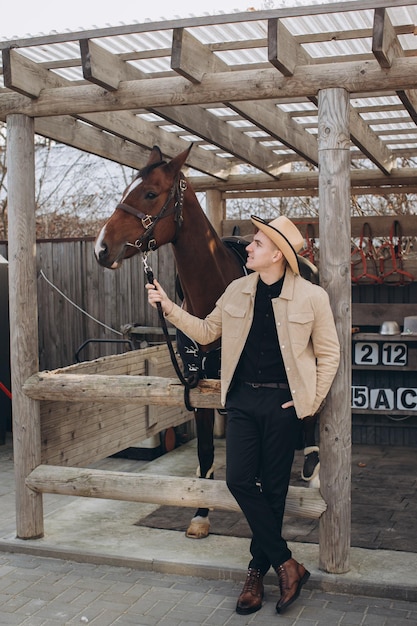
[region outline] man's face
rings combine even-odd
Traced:
[[[261,272],[270,268],[277,259],[277,255],[281,258],[282,254],[271,240],[261,231],[257,231],[252,241],[246,248],[248,255],[246,267],[251,270]]]

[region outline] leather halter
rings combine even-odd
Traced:
[[[173,241],[175,241],[183,221],[183,216],[182,211],[183,207],[184,193],[187,188],[187,184],[182,172],[177,177],[162,208],[156,216],[144,213],[126,203],[119,203],[115,209],[120,209],[134,216],[140,220],[145,231],[133,244],[128,242],[124,245],[134,247],[143,252],[155,250],[158,246],[156,239],[152,237],[155,227],[159,220],[170,215],[174,214],[174,220],[176,223],[176,233]],[[174,199],[175,201],[173,205],[168,211],[168,205]],[[142,247],[145,242],[145,247]]]

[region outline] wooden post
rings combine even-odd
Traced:
[[[329,573],[343,573],[349,571],[351,502],[350,498],[351,480],[351,417],[350,400],[351,378],[351,314],[350,239],[351,235],[350,214],[350,179],[349,94],[342,88],[320,90],[318,116],[320,255],[320,280],[329,295],[341,346],[341,363],[326,404],[320,416],[320,448],[321,470],[320,475],[321,491],[328,508],[321,518],[319,527],[320,567]]]
[[[220,237],[224,234],[222,232],[223,212],[222,195],[220,191],[214,189],[206,190],[206,212],[207,216],[213,227],[217,233]]]
[[[22,392],[22,385],[27,378],[39,370],[38,359],[38,324],[36,268],[35,180],[34,149],[34,120],[24,115],[14,114],[7,117],[7,161],[8,183],[9,237],[9,282],[11,365],[14,457],[15,461],[17,538],[26,539],[43,537],[43,515],[42,496],[26,487],[25,478],[40,464],[41,456],[40,420],[39,402],[31,399]]]

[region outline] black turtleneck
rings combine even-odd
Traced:
[[[272,303],[272,299],[279,297],[282,288],[284,277],[271,285],[266,284],[259,278],[255,299],[253,322],[244,348],[235,372],[235,380],[264,383],[269,382],[287,382],[284,365],[279,345]]]

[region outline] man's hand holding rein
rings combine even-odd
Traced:
[[[156,279],[154,279],[153,284],[148,283],[144,286],[148,291],[148,302],[152,307],[157,308],[158,301],[161,305],[164,315],[168,315],[172,312],[174,305],[173,301],[169,299],[168,295],[166,293]]]

